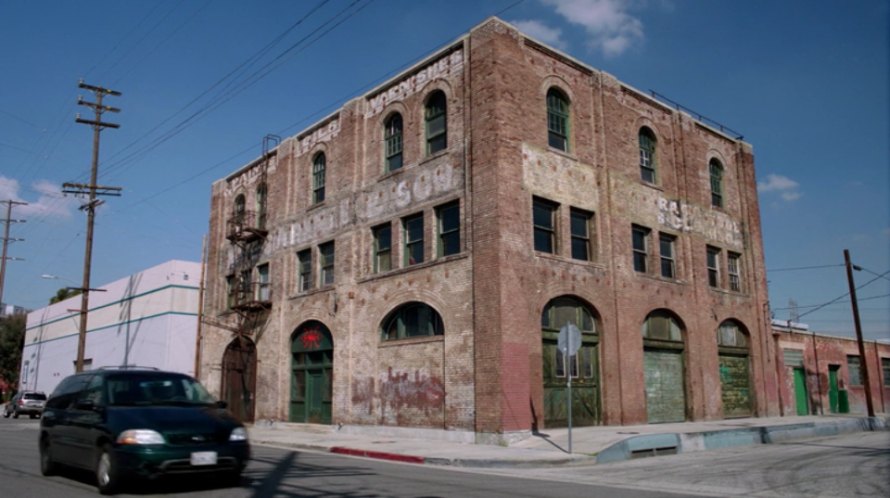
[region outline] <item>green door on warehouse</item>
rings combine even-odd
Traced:
[[[333,345],[331,335],[326,326],[315,320],[301,326],[295,333],[292,340],[292,362],[289,422],[330,424],[332,419]]]
[[[806,386],[805,372],[803,368],[794,368],[794,386],[796,406],[796,411],[797,415],[808,415],[807,389]]]

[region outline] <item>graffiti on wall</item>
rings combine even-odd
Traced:
[[[408,410],[421,411],[426,418],[443,410],[445,398],[445,389],[441,379],[422,370],[396,370],[391,367],[377,378],[356,379],[353,383],[352,403],[357,408],[369,414],[374,414],[376,404],[379,408],[378,415],[381,423],[395,420],[404,421],[404,417],[411,416]]]
[[[402,100],[422,90],[425,84],[438,78],[448,78],[461,72],[463,68],[463,50],[458,50],[433,62],[407,78],[369,99],[369,108],[364,117],[370,118],[379,113],[390,103]]]

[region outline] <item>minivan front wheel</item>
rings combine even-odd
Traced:
[[[106,444],[101,448],[96,464],[95,471],[98,491],[104,495],[114,494],[120,486],[120,477],[112,450],[110,445]]]

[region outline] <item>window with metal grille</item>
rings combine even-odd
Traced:
[[[665,233],[659,233],[659,249],[661,268],[661,276],[665,278],[673,279],[677,278],[675,254],[675,247],[676,237]]]
[[[403,221],[404,245],[404,265],[407,266],[418,264],[424,262],[424,230],[423,213],[402,219]]]
[[[737,253],[729,252],[727,261],[728,265],[728,274],[730,290],[737,292],[741,292],[742,288],[741,283],[740,273],[741,255]]]
[[[460,253],[460,215],[459,202],[453,202],[436,208],[437,221],[438,227],[438,240],[437,255],[441,257]]]
[[[403,150],[403,122],[400,113],[394,113],[384,122],[385,163],[387,172],[394,171],[401,168],[403,164],[403,160],[402,156]]]
[[[657,179],[656,170],[656,146],[657,142],[654,133],[648,128],[645,127],[640,130],[638,138],[639,142],[640,170],[642,180],[649,183],[656,183]]]
[[[711,204],[715,207],[723,207],[723,177],[724,169],[721,163],[716,159],[711,159],[709,165],[711,193]]]
[[[637,225],[632,225],[632,236],[633,260],[634,270],[641,273],[646,273],[648,270],[649,248],[650,243],[649,238],[652,231],[648,228]]]
[[[571,247],[571,255],[573,259],[588,261],[592,260],[592,247],[591,236],[593,220],[593,213],[574,208],[570,208],[570,215]]]
[[[559,205],[540,198],[533,198],[533,218],[534,240],[534,250],[542,252],[555,254],[556,250],[556,227],[555,216]]]
[[[392,268],[391,255],[391,226],[389,223],[376,227],[372,229],[374,242],[373,269],[374,273],[388,271]]]
[[[446,97],[443,91],[435,91],[427,100],[425,108],[425,121],[426,151],[427,155],[431,155],[443,150],[447,147],[447,116]]]
[[[569,101],[563,92],[555,88],[551,88],[547,93],[548,143],[552,147],[562,151],[568,151],[569,145],[569,112],[570,108]]]
[[[257,285],[255,291],[255,297],[257,301],[266,302],[271,300],[271,284],[270,280],[269,263],[257,266]]]
[[[333,241],[332,241],[319,245],[320,267],[320,285],[322,286],[329,285],[334,283],[335,257],[335,246]]]
[[[720,287],[720,261],[721,249],[711,246],[707,246],[707,260],[708,282],[711,287],[718,288]]]
[[[313,160],[313,203],[321,203],[325,198],[326,170],[326,157],[324,153],[318,153]]]
[[[848,369],[849,379],[849,384],[852,386],[862,386],[861,367],[861,360],[860,356],[856,355],[848,355],[847,358]]]

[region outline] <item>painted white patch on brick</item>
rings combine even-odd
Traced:
[[[439,78],[448,78],[463,72],[463,50],[458,50],[435,61],[424,67],[417,72],[398,83],[393,85],[386,90],[368,99],[368,109],[365,114],[365,118],[370,118],[381,112],[388,104],[405,99],[423,89],[425,84]]]

